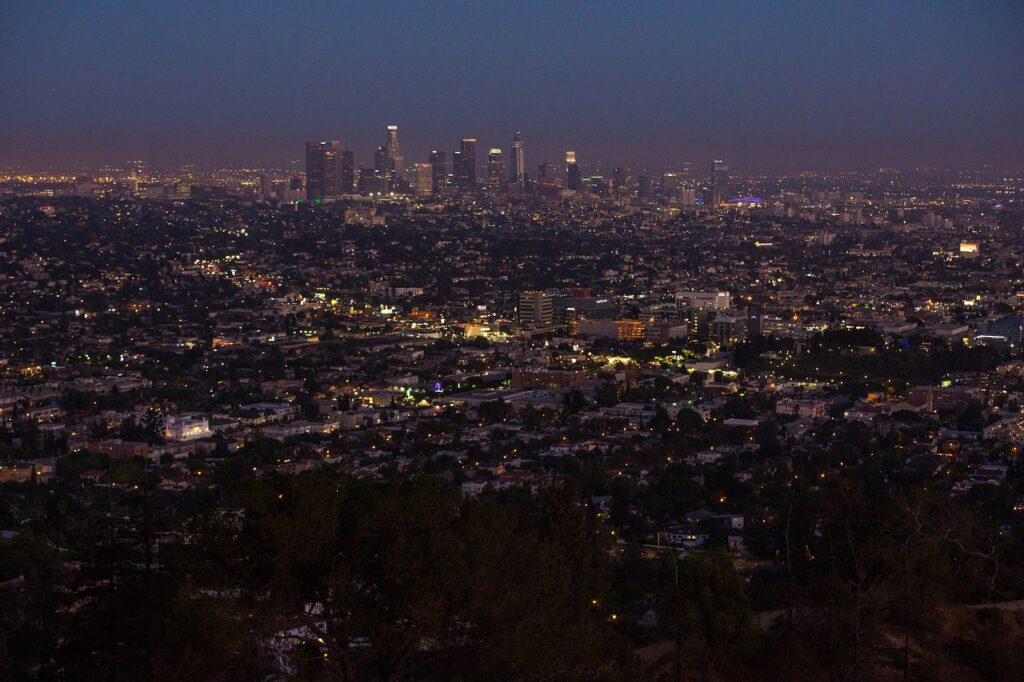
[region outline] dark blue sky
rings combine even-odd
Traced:
[[[529,167],[575,147],[582,161],[659,167],[720,156],[742,165],[849,168],[927,164],[949,166],[1024,165],[1024,0],[818,0],[586,2],[217,2],[0,0],[0,164],[102,163],[138,157],[152,164],[282,162],[301,157],[304,139],[339,139],[356,151],[357,162],[369,163],[388,123],[398,123],[407,160],[421,160],[432,146],[451,151],[463,135],[477,135],[482,148],[508,145],[514,130],[523,130]]]

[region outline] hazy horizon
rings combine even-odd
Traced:
[[[462,136],[477,136],[482,158],[491,146],[507,151],[515,130],[524,132],[528,170],[574,149],[583,164],[659,168],[723,157],[736,166],[859,171],[879,167],[1018,168],[1024,165],[1024,42],[1016,35],[1024,20],[1024,4],[1011,2],[824,2],[648,3],[640,8],[606,1],[577,5],[520,4],[482,7],[466,3],[395,8],[362,4],[278,4],[259,8],[224,1],[192,6],[151,5],[109,0],[60,6],[23,2],[0,10],[0,166],[42,167],[117,165],[134,158],[156,167],[192,164],[282,166],[301,157],[306,139],[336,139],[355,151],[357,164],[371,165],[387,124],[398,124],[406,163],[422,161],[432,148],[452,153]]]

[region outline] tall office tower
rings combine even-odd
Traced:
[[[623,167],[616,167],[613,169],[612,182],[613,189],[620,190],[626,186],[627,182],[627,170]]]
[[[690,180],[694,179],[694,164],[691,162],[683,162],[682,167],[681,173],[685,179]]]
[[[566,185],[567,189],[577,191],[581,188],[581,173],[576,158],[576,152],[571,150],[566,152],[565,162],[566,164]]]
[[[434,184],[434,165],[428,161],[424,163],[417,163],[414,165],[415,175],[415,192],[418,197],[430,197],[434,192],[433,188]]]
[[[340,177],[339,188],[341,194],[348,194],[354,191],[355,180],[354,153],[350,150],[343,150],[340,155]]]
[[[338,196],[342,194],[342,152],[340,142],[334,141],[306,142],[306,195],[308,201],[317,201],[325,197]]]
[[[552,323],[554,317],[553,298],[551,294],[541,291],[533,290],[529,291],[523,291],[519,293],[518,319],[521,324],[542,325],[547,325]]]
[[[662,174],[660,188],[660,196],[663,201],[668,201],[677,199],[683,186],[684,179],[682,173],[675,171],[667,171]]]
[[[358,184],[357,189],[359,194],[368,195],[380,195],[389,193],[391,189],[388,177],[374,169],[360,168],[358,176]]]
[[[476,189],[476,137],[465,137],[462,141],[462,161],[466,174],[466,189],[471,191]]]
[[[637,190],[638,198],[646,200],[651,198],[651,180],[646,170],[643,170],[639,176]]]
[[[260,178],[260,187],[259,191],[260,199],[267,201],[271,200],[274,194],[273,187],[273,182],[270,176],[265,173],[261,173]]]
[[[489,151],[487,167],[487,188],[489,192],[494,193],[501,192],[503,188],[505,175],[504,162],[501,148],[493,148]]]
[[[460,187],[463,191],[470,192],[475,191],[477,183],[477,165],[476,148],[477,140],[474,138],[463,138],[461,142],[460,153],[462,172]]]
[[[560,185],[560,175],[559,170],[555,164],[548,162],[543,162],[538,165],[538,182],[548,184]]]
[[[452,153],[451,175],[450,186],[459,191],[464,191],[463,188],[466,172],[464,168],[464,162],[462,152],[457,150]]]
[[[381,146],[376,148],[374,155],[374,170],[382,174],[390,174],[390,162],[387,155],[386,147]]]
[[[447,173],[446,156],[444,151],[433,150],[430,154],[430,162],[432,166],[432,192],[435,194],[442,194],[446,191],[447,185]]]
[[[401,177],[404,172],[404,158],[401,154],[399,145],[397,125],[387,125],[387,139],[385,147],[386,155],[388,162],[388,170],[396,177]]]
[[[729,197],[729,171],[728,166],[723,160],[715,160],[712,165],[711,182],[711,202],[712,206],[717,206],[724,201],[727,201]]]
[[[561,179],[559,169],[557,165],[549,162],[544,162],[538,165],[538,172],[536,184],[538,193],[552,195],[557,194],[561,186]]]
[[[525,167],[524,144],[518,131],[517,131],[512,142],[510,156],[510,181],[518,186],[522,190],[525,180]]]

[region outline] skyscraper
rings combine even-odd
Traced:
[[[360,168],[358,175],[358,184],[357,189],[359,194],[368,195],[380,195],[387,194],[391,189],[387,176],[373,169],[365,168]]]
[[[474,192],[476,188],[476,146],[477,140],[473,138],[463,138],[457,159],[453,161],[453,168],[456,186],[463,192]]]
[[[710,180],[711,184],[711,205],[716,206],[729,199],[729,172],[728,165],[723,160],[715,160],[712,165],[712,171]]]
[[[518,131],[517,131],[512,142],[510,156],[510,181],[516,184],[522,189],[525,177],[525,167],[524,144]]]
[[[343,169],[343,152],[339,141],[306,142],[306,193],[308,201],[318,201],[323,198],[339,196],[344,193],[342,185]]]
[[[614,167],[612,177],[613,188],[616,190],[620,190],[626,186],[628,178],[628,175],[626,169],[622,167]]]
[[[548,162],[543,162],[538,165],[536,186],[539,193],[547,195],[554,195],[558,193],[561,185],[561,180],[558,165]]]
[[[505,175],[504,162],[501,148],[492,148],[489,153],[487,167],[487,188],[489,192],[494,193],[501,192],[503,188]]]
[[[579,191],[581,184],[581,174],[576,159],[576,152],[571,150],[566,152],[566,187],[570,190]]]
[[[433,194],[433,182],[434,164],[427,162],[422,163],[417,163],[414,165],[415,173],[415,192],[418,197],[428,197]]]
[[[455,150],[452,155],[452,162],[451,166],[452,170],[450,185],[458,191],[463,191],[464,176],[465,174],[463,157],[461,150]]]
[[[380,174],[390,176],[391,172],[391,165],[386,146],[380,146],[375,150],[374,157],[374,170]]]
[[[646,170],[641,171],[638,179],[637,192],[638,199],[646,200],[651,198],[651,179]]]
[[[341,162],[340,165],[340,171],[339,194],[347,194],[353,192],[355,183],[354,154],[351,150],[343,150],[340,155]]]
[[[684,183],[684,177],[682,173],[678,171],[666,171],[661,175],[660,190],[660,196],[663,201],[672,201],[678,199]]]
[[[404,172],[404,158],[400,151],[398,136],[398,129],[397,125],[387,125],[387,140],[385,148],[390,172],[396,177],[401,177]]]
[[[444,151],[433,150],[430,155],[430,162],[432,166],[432,192],[435,194],[441,194],[445,193],[447,186],[447,173],[446,156]]]

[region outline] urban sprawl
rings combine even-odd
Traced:
[[[523,135],[484,155],[474,138],[406,165],[394,125],[368,168],[336,141],[307,142],[304,161],[282,168],[149,168],[139,163],[82,171],[0,169],[0,581],[2,649],[26,676],[84,680],[91,670],[118,670],[114,679],[257,679],[637,679],[783,679],[942,679],[1018,679],[1024,483],[1018,452],[1024,442],[1024,175],[995,170],[889,169],[851,173],[749,171],[716,159],[659,170],[590,166],[580,154],[528,168]],[[957,618],[974,628],[953,647],[944,627]],[[977,604],[1010,605],[984,620]],[[160,651],[186,651],[188,660],[163,660]]]

